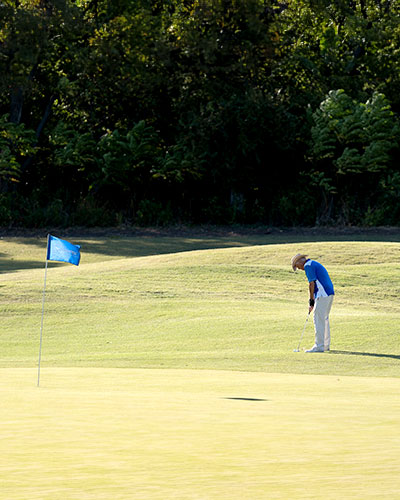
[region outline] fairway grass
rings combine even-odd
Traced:
[[[395,241],[319,241],[277,242],[275,236],[233,238],[68,238],[83,248],[80,267],[57,263],[48,263],[40,386],[36,386],[44,275],[45,238],[0,238],[0,421],[0,500],[139,500],[400,499],[400,339],[400,243]],[[313,323],[309,320],[299,352],[295,352],[308,312],[308,286],[304,273],[292,273],[289,258],[301,251],[325,264],[334,282],[336,292],[331,315],[332,344],[330,353],[307,354],[302,351],[314,343]]]
[[[29,499],[34,500],[139,499],[170,500],[213,499],[217,500],[254,499],[398,499],[400,490],[400,399],[400,379],[363,377],[348,377],[219,371],[68,368],[48,368],[43,370],[41,388],[35,387],[36,373],[34,369],[0,369],[1,408],[0,449],[2,464],[0,470],[1,498],[9,500]]]
[[[126,368],[184,368],[375,376],[399,377],[400,350],[398,327],[400,320],[400,243],[380,242],[313,242],[298,244],[263,244],[246,246],[246,239],[238,240],[235,247],[182,251],[182,242],[175,241],[175,253],[150,255],[157,247],[173,249],[171,241],[164,247],[160,238],[145,248],[141,239],[122,238],[97,241],[73,240],[83,246],[80,267],[50,262],[47,279],[43,340],[43,366],[64,366]],[[11,266],[0,275],[0,300],[2,327],[0,333],[1,367],[35,367],[38,359],[38,345],[44,273],[43,262],[36,262],[38,248],[44,254],[45,240],[26,241],[2,240],[3,267]],[[298,251],[306,252],[326,265],[335,285],[336,294],[331,314],[332,350],[321,357],[292,352],[298,344],[308,310],[308,287],[304,272],[292,273],[289,258]],[[311,347],[314,341],[312,321],[307,324],[301,348]],[[30,248],[32,255],[31,268],[27,268],[27,253]],[[144,250],[146,256],[136,256]],[[123,256],[116,254],[119,247]],[[87,256],[85,248],[92,249]],[[17,261],[22,268],[15,269]],[[210,244],[209,240],[198,245]]]

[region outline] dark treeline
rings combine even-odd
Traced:
[[[0,10],[0,226],[156,224],[187,223],[298,225],[331,224],[400,225],[400,0],[2,0]]]

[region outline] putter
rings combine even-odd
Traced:
[[[310,316],[311,311],[310,311],[307,316],[302,333],[299,341],[297,349],[294,349],[294,352],[299,352],[300,350],[300,346],[304,333],[308,320]]]

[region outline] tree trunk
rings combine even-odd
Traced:
[[[10,113],[10,122],[17,124],[19,124],[21,120],[22,110],[24,97],[22,87],[14,88],[11,94]]]

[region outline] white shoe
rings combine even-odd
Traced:
[[[313,353],[320,352],[324,352],[324,349],[322,348],[318,348],[317,346],[313,346],[312,348],[305,351],[307,353]]]
[[[330,347],[324,347],[324,352],[330,351]]]

